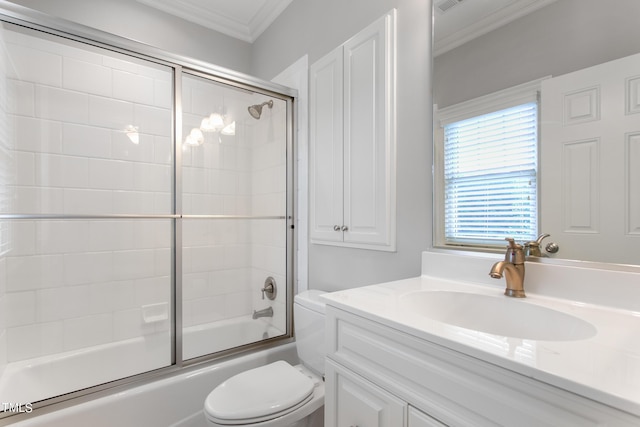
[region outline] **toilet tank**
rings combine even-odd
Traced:
[[[326,353],[325,346],[325,303],[320,300],[319,296],[326,292],[317,290],[308,290],[294,296],[294,330],[296,342],[297,353],[301,363],[319,375],[324,375],[324,358]]]

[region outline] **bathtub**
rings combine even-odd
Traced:
[[[54,406],[37,409],[30,413],[18,415],[0,420],[0,426],[10,424],[16,427],[61,427],[89,425],[95,427],[129,426],[134,427],[205,427],[202,411],[204,399],[213,388],[229,377],[242,371],[278,360],[286,360],[293,364],[298,362],[294,344],[290,343],[220,361],[189,368],[154,381],[136,386],[115,388],[111,391],[100,392],[100,397],[85,396],[78,399],[77,404],[61,403],[58,409]],[[103,364],[104,360],[110,360],[109,368],[141,372],[137,363],[168,365],[166,360],[151,360],[145,355],[143,360],[138,361],[132,360],[132,351],[149,345],[148,337],[134,339],[66,354],[62,357],[56,355],[38,359],[39,363],[33,361],[8,364],[0,382],[0,400],[10,391],[10,402],[34,402],[34,390],[38,390],[37,394],[46,397],[59,394],[72,386],[75,390],[89,385],[83,383],[83,375],[91,375],[91,386],[96,378],[114,377]],[[281,335],[280,331],[262,322],[247,318],[184,329],[183,340],[190,349],[188,354],[201,355],[197,351],[219,348],[222,342],[236,346],[248,343],[242,338],[258,336],[257,341],[261,340],[265,331],[269,337]],[[247,332],[249,326],[254,332]],[[33,396],[24,399],[19,396]]]
[[[267,338],[271,338],[283,335],[283,332],[266,322],[260,319],[253,320],[250,315],[201,325],[186,327],[183,334],[183,359],[186,360],[203,355],[213,353],[251,343],[257,342]]]
[[[34,402],[140,373],[170,365],[170,337],[168,333],[161,333],[115,342],[11,363],[7,365],[0,379],[0,402]],[[110,361],[106,366],[104,361]]]

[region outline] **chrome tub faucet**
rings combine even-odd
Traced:
[[[253,312],[252,319],[257,319],[263,317],[273,317],[274,312],[272,307],[268,307],[266,308],[258,311],[254,310]]]
[[[523,247],[515,242],[513,238],[505,238],[508,244],[504,260],[495,263],[492,267],[489,274],[492,278],[499,279],[505,275],[506,283],[506,288],[504,294],[511,297],[520,298],[526,297],[524,289],[524,282],[525,268],[524,264],[525,258]]]

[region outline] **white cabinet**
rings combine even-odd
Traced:
[[[381,18],[311,66],[310,73],[310,236],[312,243],[395,251],[395,10]]]
[[[325,402],[330,401],[325,414],[325,425],[330,426],[350,427],[354,426],[363,427],[399,427],[404,426],[406,403],[372,383],[328,360],[325,367],[325,376],[327,383],[331,384],[325,397]]]
[[[326,382],[325,417],[326,427],[374,426],[387,424],[354,423],[349,405],[358,400],[366,403],[356,405],[357,410],[370,414],[386,414],[376,419],[386,421],[399,405],[406,413],[404,422],[396,415],[394,427],[440,427],[444,425],[460,427],[505,426],[534,427],[639,426],[637,417],[611,407],[500,367],[366,318],[337,308],[329,304],[326,313],[327,370]]]

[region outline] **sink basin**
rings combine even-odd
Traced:
[[[525,300],[510,298],[502,295],[492,296],[464,292],[444,291],[420,291],[402,295],[400,303],[407,310],[437,321],[456,326],[497,335],[525,339],[549,341],[571,341],[585,339],[593,336],[598,332],[592,324],[576,317],[553,309],[532,304]]]

